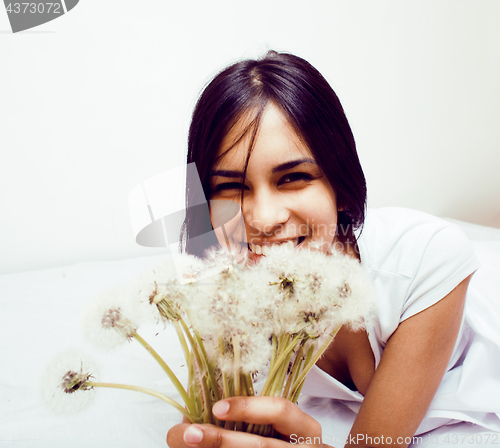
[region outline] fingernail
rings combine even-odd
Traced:
[[[185,443],[192,444],[197,444],[201,442],[203,438],[203,431],[199,428],[195,426],[190,426],[185,430],[183,438]]]
[[[218,417],[222,417],[226,415],[228,413],[229,409],[230,406],[228,401],[219,401],[214,405],[212,410],[214,414]]]

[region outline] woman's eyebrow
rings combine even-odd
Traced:
[[[272,168],[272,173],[282,172],[293,168],[303,163],[307,163],[318,164],[314,159],[306,158],[302,158],[304,159],[299,159],[287,162],[276,166]],[[244,174],[240,171],[228,170],[221,170],[213,169],[209,174],[209,176],[217,176],[233,178],[242,178]]]
[[[243,173],[239,171],[225,170],[211,170],[209,174],[209,176],[217,176],[233,178],[241,178],[243,177]]]
[[[306,158],[302,158],[304,159],[299,159],[281,164],[277,166],[272,169],[272,172],[275,173],[288,170],[293,168],[303,163],[308,163],[317,164],[317,163],[314,159]]]

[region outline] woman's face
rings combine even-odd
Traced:
[[[242,188],[244,192],[242,212],[250,259],[255,260],[266,254],[273,244],[286,244],[290,247],[319,247],[323,250],[328,250],[334,241],[337,221],[337,209],[335,193],[325,176],[306,145],[295,132],[280,109],[270,102],[264,110],[243,183],[243,174],[252,132],[249,132],[234,145],[245,129],[246,122],[237,124],[226,136],[212,166],[210,178],[211,192],[210,200],[230,200],[239,203]]]

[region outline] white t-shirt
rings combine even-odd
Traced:
[[[424,213],[402,208],[368,209],[365,224],[358,240],[361,263],[373,281],[377,302],[374,320],[367,330],[377,367],[387,341],[401,322],[433,305],[450,293],[460,282],[478,269],[480,265],[470,241],[456,225]],[[458,421],[469,421],[500,432],[500,353],[500,337],[495,338],[500,321],[500,289],[498,293],[497,303],[490,311],[489,329],[480,315],[487,311],[487,297],[478,293],[475,283],[476,272],[469,287],[463,321],[447,371],[423,421],[416,433],[420,434],[440,426]],[[308,376],[303,391],[306,395],[326,397],[342,400],[348,407],[357,412],[363,399],[362,394],[351,390],[316,366]],[[498,320],[490,317],[497,312]]]

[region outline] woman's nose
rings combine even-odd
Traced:
[[[245,198],[244,203],[244,218],[247,225],[259,232],[257,236],[271,236],[275,234],[282,224],[286,223],[289,219],[290,213],[283,201],[278,195],[267,192],[261,192],[250,198]]]

